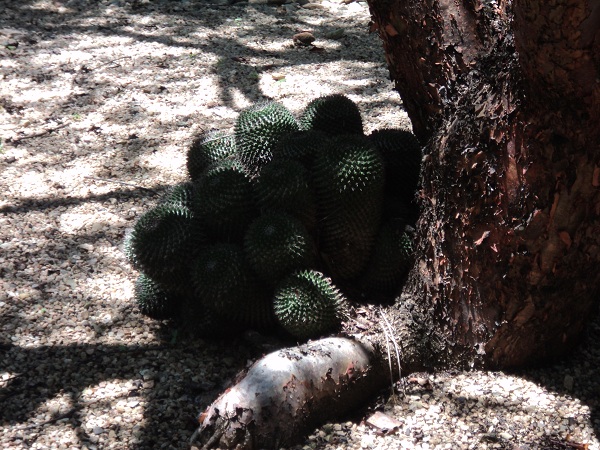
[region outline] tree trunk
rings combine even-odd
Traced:
[[[589,0],[554,0],[546,3],[533,0],[464,0],[369,0],[374,26],[380,34],[393,80],[401,95],[416,134],[425,148],[419,197],[422,213],[417,226],[417,247],[414,267],[396,304],[385,312],[402,346],[401,362],[404,370],[461,367],[504,368],[542,363],[559,357],[572,348],[598,303],[600,240],[600,3]],[[318,409],[304,408],[295,420],[322,413]],[[383,338],[373,336],[376,352],[384,356]],[[341,395],[353,397],[358,392],[348,388]]]
[[[543,2],[517,0],[513,2],[431,1],[410,2],[373,0],[370,7],[382,38],[394,80],[420,139],[427,144],[420,197],[423,213],[418,225],[418,258],[404,291],[433,312],[422,332],[427,334],[431,361],[491,367],[506,367],[537,363],[561,356],[574,345],[597,302],[599,248],[600,62],[600,8],[597,2],[574,0]]]

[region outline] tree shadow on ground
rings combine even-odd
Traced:
[[[364,38],[367,26],[363,29],[357,29],[342,19],[336,22],[314,25],[298,12],[291,10],[283,14],[272,6],[241,3],[225,6],[212,5],[202,1],[191,2],[165,1],[147,3],[135,1],[112,2],[108,3],[72,0],[55,3],[63,7],[50,10],[33,7],[33,1],[25,1],[8,5],[4,19],[0,19],[0,27],[15,28],[25,33],[22,44],[37,43],[37,38],[32,38],[33,33],[44,38],[63,37],[69,40],[73,34],[91,35],[95,34],[132,40],[139,42],[189,50],[190,57],[199,52],[216,57],[216,62],[212,66],[221,90],[220,105],[232,106],[234,102],[233,90],[242,83],[249,99],[265,97],[257,81],[262,70],[282,69],[291,64],[310,65],[343,60],[342,48],[353,44]],[[267,38],[259,25],[244,21],[245,12],[248,8],[259,9],[262,14],[272,17],[276,28],[281,30],[278,39],[279,43],[268,50],[246,44],[235,33],[228,35],[210,33],[209,38],[197,36],[197,25],[215,29],[225,25],[238,24],[243,36],[254,35],[257,41],[273,38],[273,32]],[[335,39],[338,49],[315,47],[296,47],[292,41],[293,33],[308,29],[325,42],[332,33],[343,31],[342,36]],[[374,48],[353,63],[376,62],[381,63],[381,49]],[[152,56],[158,65],[178,64],[177,57],[157,54]],[[248,57],[268,58],[270,62],[263,64],[253,64]],[[146,23],[143,27],[148,33],[133,30],[131,24],[135,22]],[[47,71],[43,64],[34,63],[41,77],[45,79]],[[89,25],[86,19],[102,17],[103,25]],[[91,65],[118,63],[117,57]],[[125,14],[115,14],[114,5],[122,5]],[[185,19],[192,19],[196,25],[190,25]],[[83,70],[94,70],[88,66]],[[287,56],[293,53],[293,60]]]
[[[15,444],[33,445],[43,429],[59,422],[77,432],[79,445],[99,443],[96,435],[107,437],[111,430],[116,431],[109,442],[127,445],[119,434],[117,424],[113,423],[108,428],[89,433],[82,426],[91,412],[85,410],[98,401],[88,392],[90,388],[112,380],[125,379],[131,380],[128,390],[116,392],[103,398],[108,403],[99,407],[114,408],[114,401],[120,399],[144,405],[144,418],[140,420],[137,444],[126,448],[150,449],[160,433],[163,443],[166,436],[172,436],[173,448],[182,448],[197,426],[194,417],[230,383],[229,378],[217,378],[214,374],[224,374],[230,378],[243,367],[248,359],[256,357],[261,352],[238,337],[229,342],[229,351],[224,351],[221,344],[204,341],[142,346],[119,345],[79,344],[23,348],[7,342],[0,343],[4,371],[10,372],[10,377],[0,392],[0,425],[6,427],[15,427],[23,432]],[[69,400],[58,409],[47,411],[50,416],[47,420],[36,419],[36,408],[59,395],[68,396]],[[189,418],[184,424],[174,421],[172,416]],[[186,411],[187,415],[173,414],[174,409]],[[212,366],[205,367],[202,362],[209,360]]]

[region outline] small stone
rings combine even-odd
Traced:
[[[500,437],[505,440],[510,440],[514,437],[509,433],[507,432],[503,432],[499,434]]]
[[[93,433],[97,435],[104,433],[106,431],[101,427],[97,426],[93,428]]]

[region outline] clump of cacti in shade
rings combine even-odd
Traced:
[[[339,329],[348,309],[349,301],[336,285],[363,298],[397,292],[411,263],[415,201],[421,158],[419,143],[411,132],[393,129],[376,131],[366,137],[363,132],[363,122],[358,106],[347,97],[336,94],[318,98],[308,103],[297,119],[284,105],[271,101],[260,103],[241,112],[232,131],[215,130],[196,136],[188,151],[186,166],[189,180],[170,188],[157,205],[142,215],[125,240],[125,253],[132,266],[141,272],[135,291],[139,312],[156,319],[176,318],[193,334],[208,337],[224,336],[249,328],[264,330],[282,329],[299,340],[317,337]]]

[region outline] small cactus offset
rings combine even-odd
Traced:
[[[363,130],[362,117],[356,104],[346,96],[338,94],[334,94],[315,99],[308,104],[303,113],[300,119],[300,125],[302,130],[315,130],[323,132],[329,135],[357,134],[362,136]]]
[[[273,158],[273,154],[280,140],[285,136],[293,132],[298,131],[299,127],[295,118],[290,111],[280,104],[275,102],[265,102],[253,106],[240,113],[234,129],[236,143],[240,160],[250,175],[254,177],[258,176],[263,167]]]
[[[277,320],[284,329],[295,337],[301,339],[315,338],[332,331],[340,326],[346,310],[346,300],[329,278],[320,272],[312,270],[296,272],[283,280],[275,292],[274,309]]]
[[[125,243],[125,254],[130,263],[137,269],[145,273],[164,284],[178,288],[184,285],[188,277],[188,265],[194,254],[194,249],[200,248],[205,242],[206,238],[190,209],[180,205],[167,203],[160,204],[142,215],[126,238]]]
[[[264,212],[279,211],[288,213],[298,218],[310,231],[316,227],[316,202],[309,172],[301,163],[295,160],[278,157],[263,168],[260,178],[255,183],[256,196],[259,208]]]
[[[269,213],[262,215],[251,224],[245,236],[244,247],[246,257],[254,271],[265,281],[271,284],[277,283],[283,276],[298,270],[308,268],[316,262],[316,252],[312,238],[307,230],[299,220],[285,213]]]
[[[203,132],[195,138],[188,150],[186,165],[189,177],[193,181],[198,180],[202,174],[209,166],[230,156],[235,154],[237,150],[235,144],[235,140],[233,135],[228,135],[220,131],[211,131],[207,132]]]
[[[213,311],[217,316],[222,317],[228,322],[241,326],[251,326],[259,328],[267,328],[273,324],[272,303],[266,289],[259,283],[245,259],[242,248],[238,245],[227,243],[218,243],[207,246],[193,263],[191,276],[196,298],[208,309]]]
[[[212,235],[220,239],[237,241],[242,238],[246,228],[257,212],[251,180],[242,164],[235,158],[228,158],[210,166],[196,183],[197,192],[195,198],[193,209],[201,223],[210,231]]]
[[[163,320],[175,318],[182,300],[181,294],[170,291],[162,285],[144,273],[140,273],[135,284],[135,297],[137,305],[141,313],[155,320]]]

